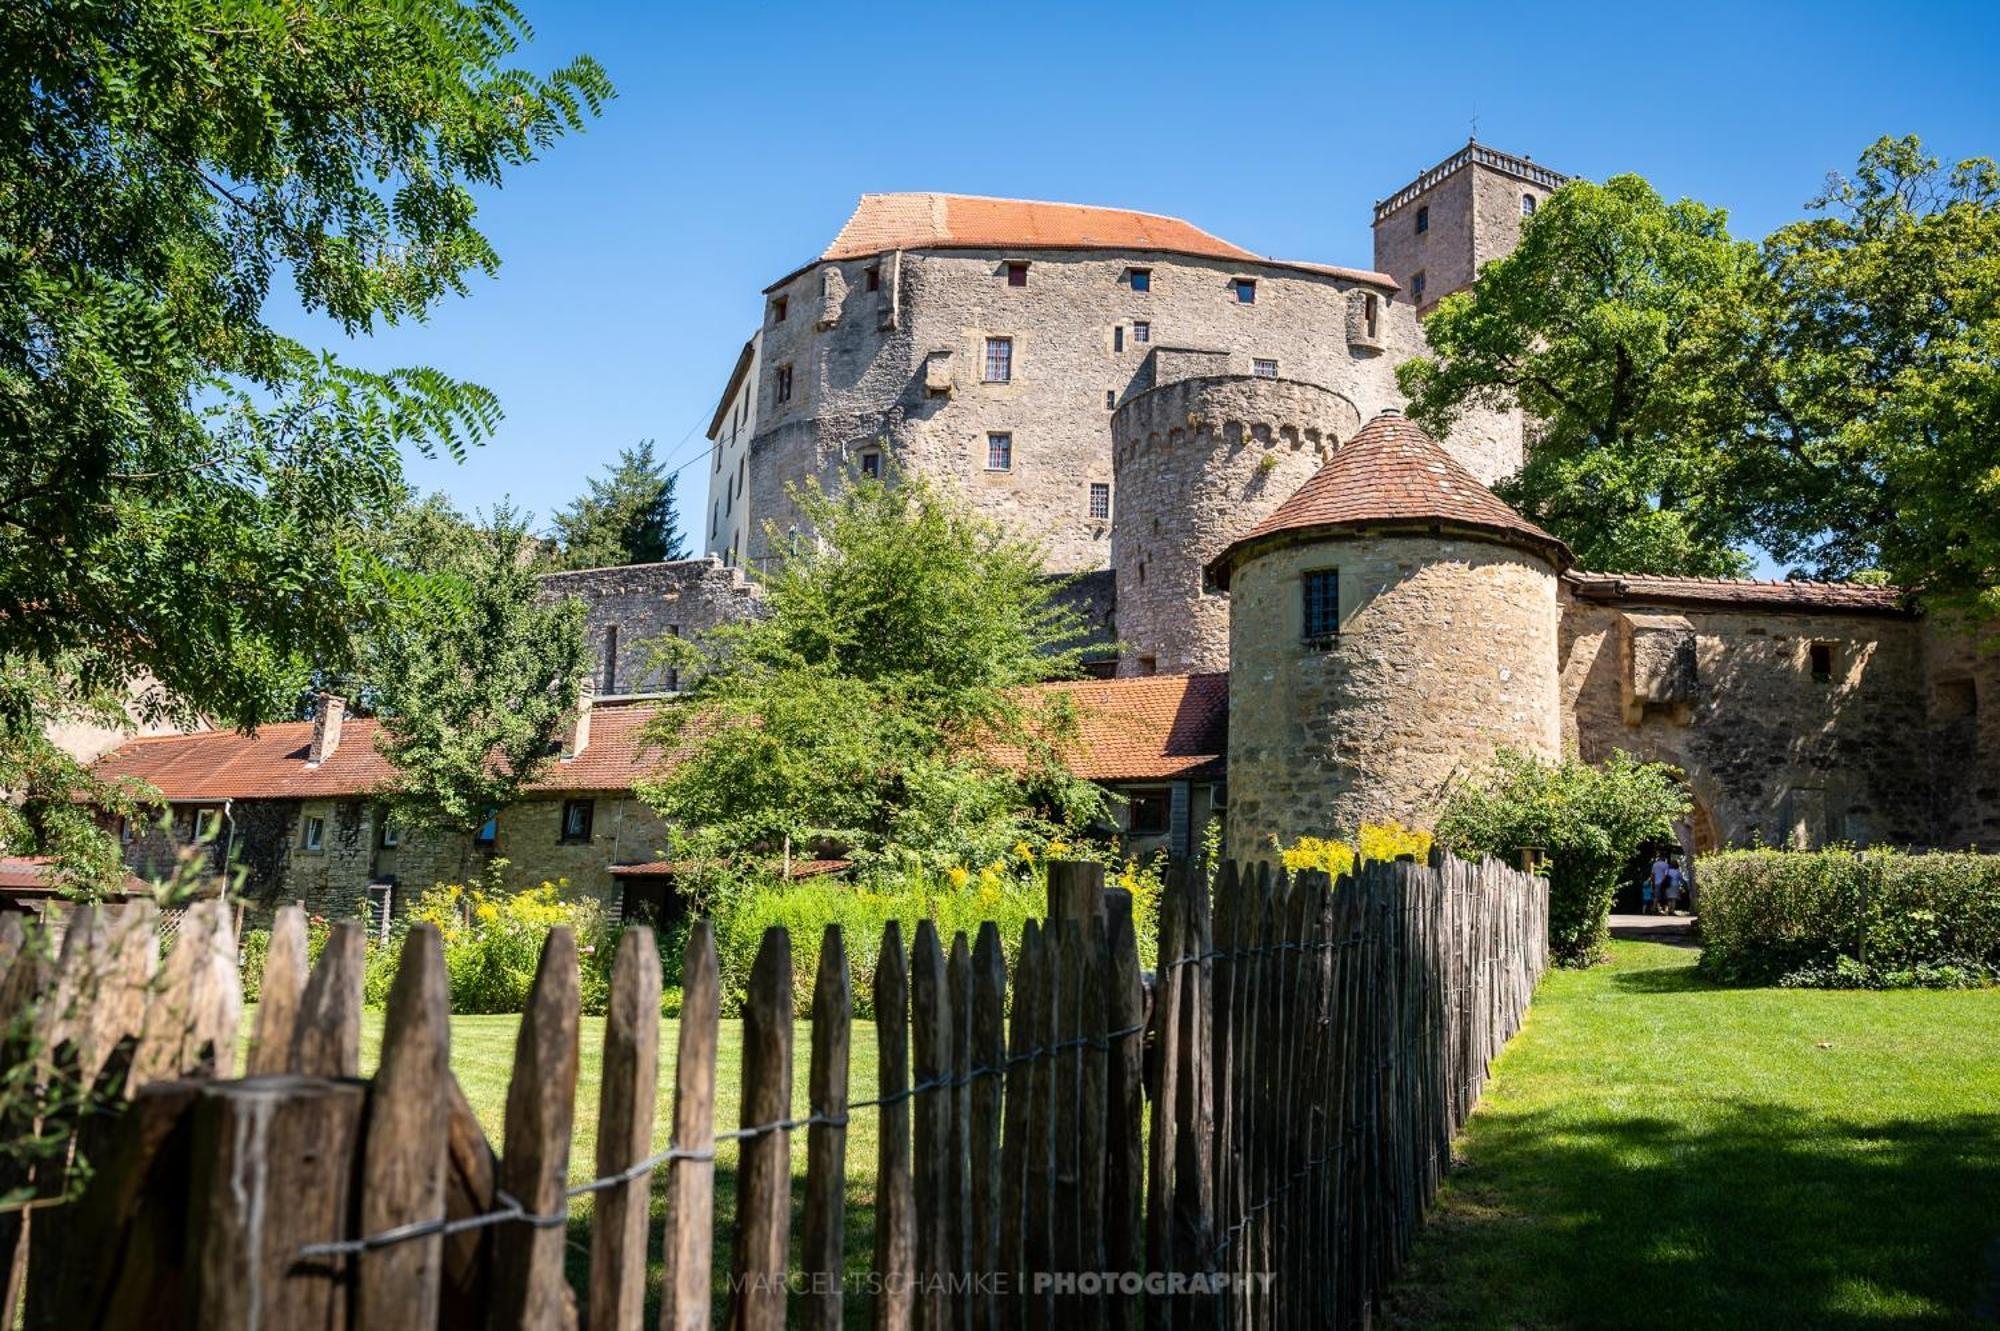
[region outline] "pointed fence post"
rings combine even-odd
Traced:
[[[789,937],[784,927],[767,928],[751,972],[743,1019],[743,1086],[740,1127],[759,1130],[740,1141],[736,1221],[729,1325],[733,1331],[781,1331],[785,1324],[790,1223],[790,1131],[767,1126],[790,1119],[792,1087],[792,964]]]
[[[291,1064],[292,1045],[303,1000],[308,971],[306,919],[302,907],[293,904],[279,909],[274,917],[258,998],[256,1022],[246,1066],[248,1076],[274,1075],[297,1070]]]
[[[504,1145],[496,1180],[496,1197],[510,1198],[535,1220],[497,1225],[489,1318],[491,1331],[539,1331],[575,1324],[573,1297],[564,1275],[565,1200],[579,1055],[579,977],[576,947],[571,929],[558,926],[547,934],[518,1035],[506,1106]]]
[[[878,1043],[878,1147],[874,1257],[875,1302],[873,1320],[874,1331],[903,1331],[911,1325],[915,1270],[914,1195],[911,1168],[907,959],[903,950],[899,921],[886,922],[873,983]]]
[[[662,971],[652,929],[638,925],[624,930],[613,965],[603,1051],[595,1175],[600,1178],[615,1177],[650,1155],[657,1097]],[[590,1252],[589,1325],[592,1331],[639,1331],[643,1320],[650,1173],[601,1190],[594,1199]]]
[[[713,1119],[719,1012],[718,971],[712,926],[706,919],[695,922],[686,943],[682,968],[682,1004],[677,1045],[673,1148],[682,1155],[671,1162],[668,1180],[660,1331],[705,1331],[709,1327],[713,1254],[714,1129]]]
[[[360,1203],[360,1233],[371,1234],[435,1219],[445,1214],[446,1156],[439,1148],[449,1132],[449,1001],[441,938],[434,925],[417,924],[406,935],[385,1014],[380,1065],[368,1089]],[[374,1331],[431,1331],[437,1324],[442,1272],[442,1238],[430,1235],[362,1254],[356,1300],[357,1323]]]
[[[365,963],[365,932],[358,920],[335,923],[301,995],[289,1053],[290,1070],[305,1076],[352,1077],[359,1076],[359,1046]]]
[[[839,924],[827,925],[822,939],[813,1000],[808,1109],[816,1121],[808,1128],[808,1156],[801,1267],[806,1282],[799,1321],[810,1331],[839,1331],[843,1324],[844,1188],[852,1008],[843,935]]]

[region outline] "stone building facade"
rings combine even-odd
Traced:
[[[1388,413],[1377,417],[1305,485],[1213,560],[1210,574],[1230,604],[1229,845],[1252,855],[1306,836],[1349,834],[1363,822],[1430,823],[1451,783],[1504,747],[1553,759],[1559,753],[1557,576],[1569,559],[1562,544],[1511,512],[1411,423]]]
[[[730,568],[713,555],[701,559],[592,569],[545,575],[541,580],[541,594],[550,599],[576,598],[586,608],[586,633],[595,662],[595,692],[598,697],[678,691],[686,682],[678,670],[655,660],[658,640],[673,637],[695,638],[723,624],[740,621],[757,614],[758,599],[754,586],[740,568]]]
[[[1151,388],[1171,349],[1227,373],[1285,378],[1318,385],[1349,399],[1363,416],[1400,402],[1394,368],[1423,347],[1415,313],[1394,282],[1376,272],[1260,257],[1178,220],[1111,209],[939,195],[868,195],[822,257],[767,288],[757,356],[756,425],[748,456],[749,509],[775,532],[780,549],[769,549],[761,529],[749,533],[746,561],[768,559],[805,534],[785,491],[806,479],[836,486],[844,476],[886,467],[928,476],[966,495],[979,510],[1046,543],[1051,570],[1091,570],[1110,563],[1112,515],[1117,506],[1112,417],[1123,402]],[[1519,439],[1475,421],[1447,442],[1475,473],[1490,481],[1517,468]],[[740,388],[734,375],[715,420],[733,419],[726,405]]]

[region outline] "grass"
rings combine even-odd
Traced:
[[[518,1015],[456,1016],[451,1021],[451,1066],[496,1152],[503,1141],[507,1085],[511,1072]],[[856,1112],[847,1129],[846,1249],[851,1274],[866,1272],[872,1241],[877,1112]],[[604,1019],[584,1016],[569,1176],[575,1183],[595,1176],[596,1124]],[[741,1022],[723,1021],[718,1042],[715,1121],[719,1132],[739,1125],[741,1077]],[[729,1228],[734,1216],[737,1146],[728,1142],[717,1148],[715,1277],[719,1286],[729,1271]],[[666,1147],[670,1133],[678,1022],[662,1021],[658,1103],[654,1131],[654,1149]],[[850,1098],[858,1100],[876,1095],[876,1037],[873,1022],[854,1022],[850,1071]],[[580,1299],[587,1287],[590,1197],[572,1202],[566,1269]],[[653,1323],[663,1270],[659,1256],[666,1170],[655,1172],[649,1252],[647,1326]],[[795,1025],[793,1117],[807,1113],[810,1034],[807,1023]],[[372,1074],[379,1055],[381,1011],[365,1013],[361,1052],[363,1075]],[[802,1130],[792,1133],[794,1216],[802,1201],[808,1135]],[[867,1311],[865,1299],[849,1296],[848,1324],[863,1324]]]
[[[1620,941],[1608,966],[1548,978],[1522,1031],[1502,1057],[1458,1148],[1463,1158],[1386,1309],[1393,1325],[1433,1327],[1952,1327],[2000,1316],[2000,991],[1880,993],[1717,988],[1695,976],[1693,949]]]

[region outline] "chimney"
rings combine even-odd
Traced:
[[[316,766],[335,754],[339,746],[346,704],[344,697],[322,692],[319,696],[308,759],[308,765]]]
[[[594,679],[587,675],[582,678],[579,688],[576,711],[564,740],[562,755],[564,761],[572,760],[588,747],[595,689]]]

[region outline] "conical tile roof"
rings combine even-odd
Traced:
[[[1209,566],[1210,575],[1223,587],[1245,551],[1288,534],[1338,528],[1409,524],[1436,525],[1475,530],[1538,552],[1562,569],[1571,563],[1570,551],[1561,541],[1522,516],[1484,486],[1419,426],[1392,408],[1372,419],[1290,498],[1221,553]]]

